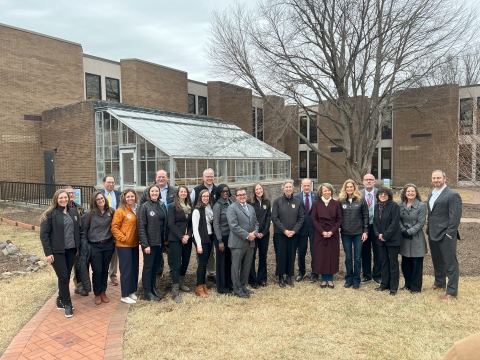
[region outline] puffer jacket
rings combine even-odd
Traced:
[[[139,243],[139,240],[137,228],[137,217],[128,204],[125,209],[119,208],[115,211],[112,222],[111,229],[112,233],[116,240],[115,246],[119,247],[138,247]],[[138,207],[137,212],[138,214]]]
[[[352,201],[352,203],[346,200],[340,201],[340,205],[342,213],[343,221],[341,226],[341,230],[342,234],[349,235],[358,235],[364,233],[368,233],[369,223],[369,210],[366,202],[363,198],[359,201]]]
[[[138,232],[141,246],[144,249],[151,246],[161,246],[168,238],[168,220],[166,207],[162,201],[156,201],[148,200],[143,204],[141,205],[137,215],[137,220]],[[163,222],[160,218],[163,213]]]

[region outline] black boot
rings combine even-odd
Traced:
[[[144,290],[144,298],[145,300],[154,301],[160,301],[160,298],[155,295],[149,290]]]
[[[294,285],[293,281],[291,276],[286,276],[286,283],[291,286],[293,287]]]
[[[159,298],[161,300],[163,297],[164,296],[157,291],[155,286],[152,286],[151,289],[152,294]]]
[[[286,286],[285,282],[284,277],[285,276],[281,275],[279,277],[279,286],[283,288]]]

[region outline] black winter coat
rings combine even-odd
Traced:
[[[273,205],[272,214],[271,218],[274,225],[274,233],[283,234],[285,230],[295,231],[297,235],[301,228],[304,221],[304,213],[301,200],[300,200],[292,195],[289,199],[284,194],[274,201]]]
[[[167,211],[165,206],[162,201],[153,201],[149,200],[140,206],[137,215],[137,226],[140,243],[143,249],[152,246],[161,246],[167,240],[168,230],[168,226]],[[162,225],[160,216],[163,212],[163,223]]]
[[[187,219],[183,211],[184,210],[178,211],[174,204],[169,207],[168,212],[168,226],[169,228],[168,241],[181,241],[183,236],[187,235],[191,238],[193,233],[192,228],[192,213],[190,213]]]
[[[40,238],[44,250],[45,256],[49,256],[55,253],[65,253],[64,226],[63,213],[64,207],[58,206],[46,213],[46,219],[42,220],[40,228]],[[80,218],[78,212],[74,209],[67,207],[67,213],[72,217],[74,228],[74,235],[75,245],[77,252],[80,250]]]
[[[250,202],[254,209],[256,214],[257,220],[259,224],[259,228],[258,233],[262,233],[265,237],[269,234],[271,221],[271,202],[267,199],[262,202],[261,206],[256,198],[254,203]]]
[[[340,201],[340,207],[341,207],[343,222],[342,220],[341,230],[342,234],[349,235],[358,235],[364,233],[368,233],[369,223],[369,210],[366,202],[362,197],[361,201],[352,201],[352,204],[348,201]]]
[[[400,210],[399,206],[394,201],[388,200],[383,211],[381,221],[379,218],[379,208],[378,201],[375,205],[374,216],[373,222],[374,232],[376,236],[376,241],[378,245],[395,246],[400,246],[402,241],[402,232],[400,226]],[[382,234],[386,242],[382,242],[378,237],[379,234]]]

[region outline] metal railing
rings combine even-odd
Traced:
[[[26,204],[38,204],[38,206],[45,205],[49,206],[51,203],[52,197],[57,190],[70,186],[76,190],[76,198],[75,202],[79,203],[87,209],[89,208],[90,200],[92,194],[97,188],[90,186],[63,184],[50,184],[36,183],[14,182],[0,181],[0,199],[4,201],[23,202]]]

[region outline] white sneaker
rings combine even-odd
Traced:
[[[137,297],[135,293],[133,293],[129,295],[130,298],[134,300],[137,300]]]
[[[129,297],[123,297],[121,298],[121,302],[123,302],[129,304],[135,304],[136,302],[135,300]]]

